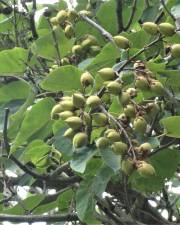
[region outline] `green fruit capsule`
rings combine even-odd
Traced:
[[[136,87],[141,90],[148,90],[149,88],[149,84],[146,78],[141,76],[139,78],[138,76],[135,82]]]
[[[121,164],[121,168],[124,173],[128,175],[129,175],[133,172],[134,168],[134,164],[132,160],[130,159],[125,159],[127,160],[122,160]]]
[[[139,151],[145,153],[147,153],[151,151],[152,147],[150,143],[147,142],[142,144],[139,146]]]
[[[146,161],[141,161],[141,162],[137,170],[138,173],[143,177],[147,178],[152,176],[155,175],[155,171],[154,167],[150,164],[145,162]]]
[[[89,126],[91,125],[91,120],[92,122],[91,117],[89,114],[90,113],[85,112],[83,114],[83,120],[86,125]]]
[[[175,28],[172,24],[168,23],[163,23],[159,24],[159,30],[163,35],[167,36],[171,36],[175,34]]]
[[[127,144],[122,142],[114,142],[112,146],[112,149],[115,154],[118,154],[123,155],[127,152],[128,148]]]
[[[83,108],[85,105],[86,101],[83,95],[79,93],[75,93],[74,95],[73,93],[72,102],[73,100],[73,105],[78,108]]]
[[[72,53],[76,55],[79,55],[83,53],[83,50],[81,45],[74,45],[72,48]]]
[[[62,58],[61,61],[60,61],[62,66],[69,65],[70,63],[69,59],[65,57],[66,58]]]
[[[71,116],[73,117],[70,117],[64,121],[74,130],[76,130],[82,127],[83,126],[83,122],[82,121],[79,117],[75,116]]]
[[[73,111],[74,110],[74,106],[72,100],[64,100],[60,102],[61,108],[62,106],[63,111]]]
[[[59,117],[58,113],[59,113],[63,111],[63,109],[61,105],[62,104],[59,104],[55,105],[52,109],[51,114],[51,118],[54,119],[58,119]]]
[[[56,16],[59,24],[60,24],[64,23],[67,18],[67,12],[64,10],[62,10],[58,12]]]
[[[122,88],[122,84],[116,81],[112,81],[108,83],[107,88],[110,93],[115,95],[119,95],[121,92]]]
[[[86,103],[89,107],[94,108],[95,108],[101,105],[101,99],[97,96],[90,96],[89,98],[88,96]]]
[[[109,145],[109,140],[105,137],[99,137],[101,138],[97,139],[96,143],[96,147],[100,149],[106,149]]]
[[[115,80],[113,79],[117,78],[116,74],[112,68],[104,68],[98,71],[98,72],[101,78],[106,81]]]
[[[52,17],[50,20],[50,21],[53,26],[57,26],[59,23],[57,17]]]
[[[142,24],[143,29],[149,34],[152,35],[156,35],[158,32],[158,25],[152,22],[146,22]]]
[[[76,148],[80,148],[86,146],[88,141],[88,137],[86,133],[82,132],[80,132],[76,134],[73,139],[73,147]]]
[[[120,133],[114,130],[115,131],[111,131],[107,134],[107,138],[112,142],[116,142],[120,141],[121,138]]]
[[[67,38],[72,38],[74,35],[74,30],[72,25],[67,25],[65,28],[64,32]]]
[[[85,87],[89,86],[90,84],[92,86],[94,82],[94,78],[93,77],[90,73],[86,71],[87,72],[84,72],[81,76],[80,81],[82,86]]]
[[[129,40],[125,37],[118,35],[119,36],[114,36],[114,38],[113,38],[116,44],[119,48],[126,49],[130,47],[130,44]]]
[[[96,55],[101,51],[101,47],[96,45],[92,45],[92,47],[91,45],[89,51],[91,55],[95,56]]]
[[[136,117],[133,124],[133,127],[136,132],[143,134],[146,132],[147,127],[147,123],[145,119],[143,117],[139,116],[140,117]]]
[[[92,117],[95,123],[99,126],[103,126],[107,125],[108,121],[108,120],[107,116],[103,113],[95,113],[91,115],[93,116]]]
[[[76,21],[74,20],[78,19],[78,15],[76,11],[74,10],[69,10],[67,14],[69,20],[72,21]]]
[[[173,45],[172,45],[171,49],[171,53],[174,58],[180,58],[180,44],[175,44]]]
[[[137,96],[137,90],[134,88],[129,88],[125,91],[130,95],[130,98],[133,98]]]
[[[135,117],[136,113],[135,107],[131,104],[127,105],[124,109],[124,113],[126,116],[132,118],[130,117]]]
[[[118,96],[119,100],[120,103],[124,106],[128,104],[131,98],[129,93],[127,92],[121,92],[123,93]]]
[[[69,128],[64,132],[63,137],[72,139],[74,137],[75,133],[75,131],[71,128]]]
[[[58,113],[59,117],[64,120],[66,120],[68,118],[73,116],[74,115],[73,112],[69,111],[63,111],[65,112]]]
[[[150,87],[152,92],[159,96],[162,95],[164,95],[165,91],[164,87],[161,82],[160,82],[156,80],[155,80],[151,83]]]

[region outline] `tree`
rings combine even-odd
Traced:
[[[138,0],[106,0],[78,0],[73,9],[68,8],[66,1],[61,0],[54,4],[37,4],[36,0],[28,1],[21,1],[21,7],[17,6],[17,1],[0,1],[1,20],[0,25],[0,81],[1,153],[1,179],[0,222],[9,221],[13,223],[43,221],[48,223],[97,225],[164,224],[179,224],[180,202],[177,195],[169,188],[179,186],[180,138],[180,83],[179,79],[180,45],[179,29],[180,5],[179,1]],[[35,11],[46,8],[39,19],[35,20]],[[20,188],[26,189],[26,196],[22,195]],[[161,214],[165,209],[167,218]]]

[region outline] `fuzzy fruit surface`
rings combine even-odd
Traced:
[[[145,24],[144,22],[142,26],[143,28],[148,34],[153,35],[157,34],[158,32],[158,25],[152,22],[145,22]]]
[[[174,35],[175,31],[175,27],[171,24],[169,23],[162,23],[160,24],[159,25],[159,30],[162,34],[166,36],[170,36]]]
[[[113,69],[111,68],[104,68],[98,71],[98,72],[101,78],[106,81],[114,80],[116,77],[116,75]]]
[[[75,54],[79,55],[82,54],[83,50],[81,45],[74,45],[72,48],[72,53]]]
[[[79,117],[74,116],[70,117],[64,121],[74,130],[79,129],[81,126],[82,128],[83,123],[81,119]]]
[[[119,98],[120,103],[124,106],[126,106],[129,102],[131,98],[129,93],[127,92],[121,92],[123,93],[118,96]]]
[[[151,144],[147,142],[142,144],[139,146],[139,151],[142,152],[150,152],[152,148]]]
[[[56,16],[59,23],[60,24],[64,22],[65,22],[65,21],[67,17],[68,16],[66,11],[64,10],[62,10],[58,12]]]
[[[142,77],[139,77],[137,78],[135,83],[136,87],[140,89],[141,90],[148,90],[149,88],[149,84],[146,78],[141,76]]]
[[[140,117],[136,117],[133,124],[133,127],[136,132],[143,134],[146,132],[147,124],[146,120],[142,117],[138,116]]]
[[[76,148],[80,148],[86,145],[87,143],[88,138],[86,133],[82,132],[80,132],[76,134],[73,139],[73,147]]]
[[[133,172],[134,168],[134,165],[132,160],[130,159],[125,159],[127,160],[122,160],[121,165],[122,172],[123,170],[125,174],[129,175]]]
[[[157,95],[163,95],[165,91],[164,88],[165,87],[161,84],[162,83],[158,81],[154,81],[152,82],[150,87],[152,92],[153,92]]]
[[[122,142],[114,142],[112,146],[113,151],[116,155],[117,154],[123,155],[127,152],[128,148],[127,144]]]
[[[75,93],[74,95],[73,93],[72,102],[73,100],[73,105],[78,108],[83,108],[85,105],[86,101],[84,97],[81,93]]]
[[[88,72],[84,72],[81,76],[80,81],[82,86],[86,87],[90,85],[93,85],[94,81],[94,79],[92,75]]]
[[[171,49],[171,53],[174,58],[180,58],[180,44],[175,44],[173,45],[172,45]]]
[[[88,97],[87,101],[86,102],[87,105],[92,108],[95,108],[101,105],[101,99],[97,96],[93,95],[95,96],[92,96]]]
[[[114,40],[116,44],[119,48],[126,49],[130,47],[130,45],[129,41],[126,37],[119,35],[118,36],[114,36]]]
[[[155,175],[155,171],[154,167],[150,164],[143,161],[142,161],[137,170],[139,174],[143,177],[147,178],[152,176]]]
[[[103,113],[96,113],[92,114],[92,117],[94,121],[96,124],[96,125],[100,126],[104,126],[108,123],[108,119],[106,115]]]
[[[100,149],[106,149],[109,145],[109,140],[105,137],[99,137],[101,138],[97,139],[96,143],[96,147]]]
[[[119,132],[118,132],[114,130],[115,131],[111,131],[107,134],[107,138],[112,142],[115,142],[120,141],[121,138]]]
[[[132,118],[130,117],[135,117],[136,111],[135,112],[135,107],[131,104],[127,105],[124,109],[124,113],[126,116]]]
[[[112,81],[108,83],[107,88],[110,93],[115,95],[119,95],[121,92],[122,88],[122,84],[116,81]]]

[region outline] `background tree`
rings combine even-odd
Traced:
[[[9,221],[13,223],[45,221],[49,224],[93,224],[119,225],[150,224],[178,224],[180,220],[179,216],[180,202],[177,194],[171,189],[179,186],[179,170],[180,154],[179,150],[180,126],[180,78],[179,66],[180,58],[180,39],[179,35],[180,5],[179,0],[132,0],[110,0],[106,1],[94,0],[78,0],[77,5],[69,10],[66,1],[61,0],[55,4],[41,5],[35,1],[21,0],[21,8],[15,0],[0,1],[0,106],[1,148],[0,221]],[[36,10],[45,9],[43,14],[35,21]],[[167,217],[162,217],[165,211]]]

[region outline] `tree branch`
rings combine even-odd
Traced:
[[[133,2],[131,14],[129,20],[127,24],[124,28],[125,31],[127,31],[131,25],[132,22],[136,11],[137,0],[134,0]]]
[[[33,38],[35,41],[38,37],[37,31],[36,30],[35,21],[35,17],[36,7],[37,9],[36,4],[36,0],[33,0],[32,9],[32,13],[31,11],[29,18],[30,16],[30,26],[32,33]]]
[[[123,23],[123,19],[122,12],[123,8],[122,4],[122,0],[116,0],[117,4],[117,11],[116,9],[117,14],[118,26],[118,33],[122,32],[124,30]]]
[[[170,12],[165,3],[164,0],[160,0],[161,4],[163,5],[164,9],[169,15],[173,20],[174,21],[176,21],[176,19],[172,13]]]
[[[74,213],[70,214],[54,215],[16,215],[0,214],[0,220],[1,222],[6,221],[17,223],[26,222],[32,223],[35,222],[53,222],[72,221],[77,221],[79,220],[76,214]]]

